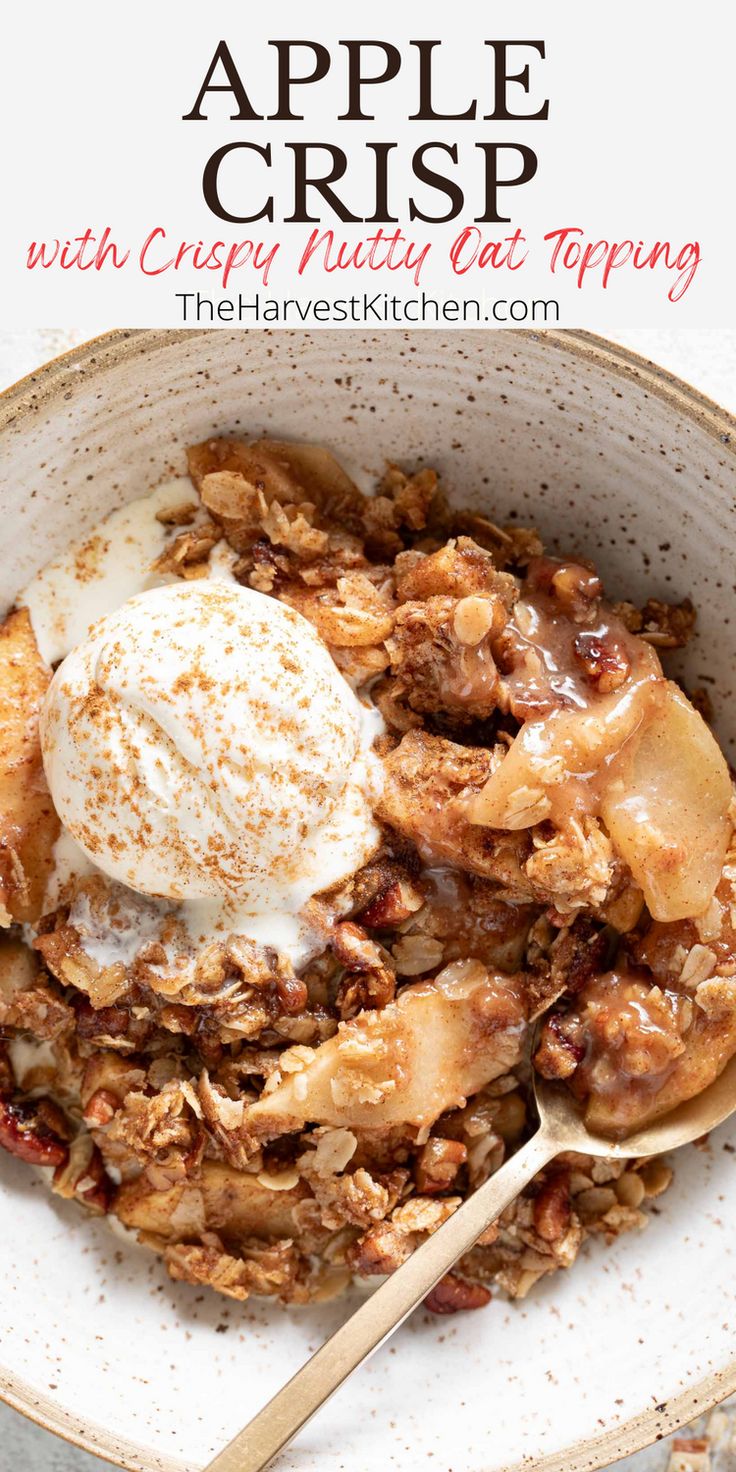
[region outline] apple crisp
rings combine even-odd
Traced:
[[[547,556],[536,531],[451,507],[431,469],[388,468],[374,495],[363,494],[328,451],[307,445],[216,439],[190,449],[188,493],[159,507],[156,559],[140,575],[168,583],[222,575],[303,615],[362,704],[380,715],[376,851],[355,873],[306,902],[307,948],[296,958],[274,937],[221,933],[195,945],[176,906],[130,890],[93,866],[60,866],[60,824],[44,779],[38,719],[52,672],[40,655],[28,607],[12,609],[0,630],[0,1023],[0,1145],[46,1172],[53,1190],[93,1212],[113,1215],[162,1256],[171,1276],[243,1300],[253,1293],[302,1304],[339,1293],[351,1280],[392,1273],[534,1129],[530,1070],[567,1083],[595,1128],[620,1135],[707,1087],[736,1051],[736,864],[731,777],[712,733],[691,699],[663,673],[661,657],[686,643],[696,618],[691,604],[608,602],[592,564]],[[545,1275],[571,1265],[586,1238],[639,1229],[672,1173],[659,1159],[617,1164],[568,1153],[549,1166],[430,1295],[427,1307],[440,1314],[487,1304],[494,1284],[518,1299]]]

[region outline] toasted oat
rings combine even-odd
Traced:
[[[530,1088],[521,1040],[531,1018],[547,1013],[534,1065],[547,1076],[580,1083],[592,1040],[605,1045],[595,1063],[610,1086],[622,1061],[632,1094],[661,1073],[683,1089],[706,1059],[736,1049],[736,850],[731,849],[716,896],[697,920],[652,924],[640,889],[580,791],[562,818],[558,799],[567,775],[564,754],[545,754],[512,794],[502,829],[469,820],[473,799],[503,764],[523,724],[565,707],[565,688],[592,701],[628,687],[634,633],[661,650],[683,645],[695,626],[692,604],[620,604],[615,629],[594,568],[546,557],[537,532],[449,507],[433,470],[388,467],[374,497],[363,495],[329,452],[313,446],[219,438],[192,448],[188,459],[197,497],[159,515],[172,532],[157,569],[179,577],[202,576],[218,541],[231,548],[233,576],[297,609],[315,625],[344,677],[384,715],[381,848],[369,866],[312,904],[316,953],[299,975],[279,952],[236,935],[189,952],[175,929],[147,936],[132,961],[101,968],[94,960],[94,937],[110,920],[115,898],[103,881],[82,881],[39,923],[40,882],[56,827],[45,808],[32,836],[17,803],[8,819],[0,773],[0,911],[38,924],[34,959],[17,941],[0,954],[0,1022],[11,1046],[0,1045],[0,1143],[56,1167],[55,1189],[95,1211],[113,1210],[164,1256],[171,1275],[242,1300],[255,1293],[303,1304],[343,1290],[352,1274],[390,1273],[518,1148],[530,1129]],[[539,1176],[435,1291],[427,1306],[436,1313],[481,1306],[494,1284],[516,1298],[573,1262],[584,1241],[639,1230],[672,1174],[660,1160],[632,1164],[565,1155]],[[38,779],[35,711],[48,677],[34,655],[23,615],[10,615],[3,652],[24,667],[6,680]],[[549,654],[567,684],[561,695],[544,662]],[[46,1051],[23,1064],[26,1035]]]

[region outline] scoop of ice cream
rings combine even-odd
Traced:
[[[261,593],[225,581],[202,579],[146,591],[100,621],[57,669],[46,698],[40,723],[44,765],[54,803],[64,824],[94,863],[112,877],[141,892],[177,899],[232,898],[254,913],[278,906],[297,910],[309,896],[344,878],[367,859],[379,840],[369,797],[378,764],[369,751],[380,721],[359,702],[310,624],[298,613]]]

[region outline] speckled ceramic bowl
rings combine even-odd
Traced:
[[[379,470],[384,457],[436,465],[452,492],[505,517],[531,518],[550,541],[598,559],[614,594],[694,595],[700,611],[700,631],[685,664],[693,683],[711,682],[725,742],[732,738],[734,483],[734,421],[691,389],[618,348],[581,333],[279,333],[113,332],[51,364],[0,398],[0,498],[3,544],[0,604],[8,604],[31,572],[102,514],[183,464],[184,445],[220,430],[324,441],[361,468]],[[443,1321],[418,1313],[309,1427],[279,1466],[309,1472],[435,1469],[440,1472],[499,1472],[522,1468],[582,1472],[642,1446],[736,1388],[734,1345],[736,1222],[732,1208],[736,1131],[720,1131],[705,1147],[682,1152],[673,1187],[643,1235],[590,1246],[568,1275],[559,1275],[518,1306],[497,1298],[486,1311]],[[0,1386],[7,1400],[49,1428],[129,1468],[179,1472],[201,1467],[349,1311],[348,1301],[302,1312],[231,1303],[170,1282],[156,1260],[52,1195],[19,1163],[5,1156],[0,1163]]]

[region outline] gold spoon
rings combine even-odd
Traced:
[[[535,1093],[540,1129],[370,1296],[207,1467],[204,1472],[262,1472],[359,1365],[369,1357],[400,1325],[445,1274],[543,1167],[565,1150],[614,1159],[645,1157],[670,1151],[703,1136],[727,1118],[736,1107],[736,1056],[716,1081],[697,1096],[619,1142],[588,1130],[568,1089],[535,1077]]]

